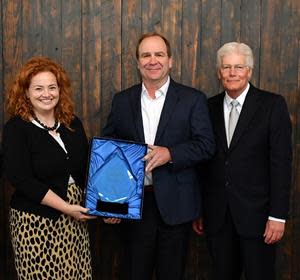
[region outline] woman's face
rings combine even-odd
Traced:
[[[59,100],[59,89],[55,75],[51,72],[41,72],[32,77],[29,87],[26,94],[30,101],[33,107],[34,114],[54,114],[54,109],[57,104]]]

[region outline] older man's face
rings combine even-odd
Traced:
[[[235,98],[239,96],[247,86],[249,80],[250,80],[252,73],[252,69],[251,69],[245,65],[246,61],[244,56],[237,54],[231,54],[223,57],[221,67],[218,71],[218,76],[224,88],[231,97]]]
[[[141,43],[139,47],[139,52],[138,67],[140,71],[142,78],[145,83],[157,85],[159,87],[163,85],[166,81],[170,70],[172,66],[172,58],[168,57],[166,44],[159,36],[149,37],[144,39]]]

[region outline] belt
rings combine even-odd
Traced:
[[[144,192],[153,192],[154,188],[154,186],[152,185],[145,185],[144,188]]]

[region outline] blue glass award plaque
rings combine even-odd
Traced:
[[[115,217],[125,219],[131,219],[138,220],[142,218],[143,189],[145,172],[145,163],[143,159],[147,151],[147,145],[145,144],[112,139],[94,137],[91,141],[87,179],[85,207],[90,209],[88,214],[107,217]]]

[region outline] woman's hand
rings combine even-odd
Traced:
[[[67,204],[66,208],[65,209],[64,213],[70,216],[79,221],[84,221],[93,219],[97,218],[96,216],[92,216],[88,214],[89,209],[83,207],[79,205],[73,205]]]
[[[95,216],[88,215],[88,213],[89,209],[83,207],[79,205],[72,205],[68,203],[65,201],[50,189],[48,191],[41,202],[42,205],[46,205],[60,211],[61,212],[70,216],[79,221],[84,221],[97,218]]]

